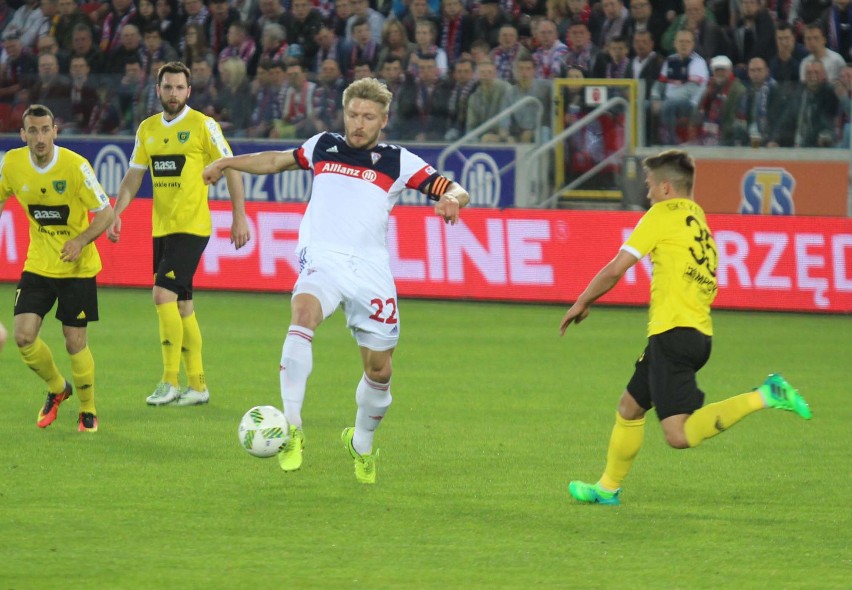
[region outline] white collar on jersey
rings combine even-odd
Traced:
[[[60,147],[54,144],[53,149],[53,157],[51,161],[44,167],[39,167],[33,159],[31,152],[29,155],[29,159],[35,171],[41,174],[47,173],[57,164]]]
[[[171,126],[181,121],[188,113],[190,109],[189,105],[185,105],[184,109],[182,111],[178,116],[173,119],[169,121],[165,119],[165,115],[164,111],[161,115],[161,119],[162,123],[166,126]]]

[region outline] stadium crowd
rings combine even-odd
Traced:
[[[533,111],[521,110],[479,137],[482,142],[532,141],[537,129],[550,126],[553,102],[551,79],[563,77],[633,78],[646,80],[647,143],[803,147],[848,147],[852,80],[852,11],[849,0],[705,0],[551,0],[206,0],[106,0],[80,4],[75,0],[0,0],[0,131],[17,131],[21,114],[32,102],[50,106],[64,133],[132,134],[143,119],[162,110],[155,88],[157,69],[169,60],[182,60],[193,72],[190,106],[217,119],[229,137],[302,139],[322,130],[342,131],[342,91],[349,82],[372,75],[385,81],[394,93],[386,139],[449,142],[526,96],[534,96],[544,105],[542,120]],[[582,115],[582,104],[565,110],[565,124]],[[583,99],[577,92],[564,97],[567,107]]]

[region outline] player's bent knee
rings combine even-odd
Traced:
[[[681,432],[671,433],[673,432],[665,432],[667,442],[672,448],[677,449],[689,449],[689,444],[686,438],[685,433]]]

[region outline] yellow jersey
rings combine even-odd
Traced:
[[[53,160],[41,169],[31,159],[29,147],[16,148],[7,152],[0,165],[0,205],[14,194],[29,219],[29,244],[24,271],[51,278],[87,278],[96,276],[102,267],[100,256],[94,242],[84,246],[77,260],[71,263],[60,260],[60,253],[65,243],[87,229],[89,225],[89,212],[96,212],[110,205],[109,200],[89,163],[85,158],[66,148],[54,146]]]
[[[712,335],[712,325],[710,309],[717,292],[716,274],[718,259],[717,248],[702,208],[690,198],[667,199],[653,205],[640,220],[621,248],[640,259],[650,253],[653,270],[651,285],[648,336],[655,335],[677,327],[692,327],[707,335]]]
[[[213,229],[208,202],[209,187],[203,182],[202,175],[204,167],[220,157],[231,156],[232,152],[217,122],[211,118],[187,106],[174,120],[166,121],[162,113],[151,116],[140,124],[136,134],[135,145],[129,165],[134,168],[150,170],[153,187],[152,225],[154,238],[176,233],[184,233],[208,237]]]

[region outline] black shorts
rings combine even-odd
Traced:
[[[154,284],[178,295],[178,300],[192,300],[193,278],[203,253],[209,240],[209,236],[200,236],[188,234],[171,234],[161,237],[153,237],[153,268],[155,276]]]
[[[43,318],[59,299],[55,316],[63,325],[73,327],[86,327],[87,323],[98,320],[97,286],[95,277],[87,278],[50,278],[24,271],[17,286],[14,308],[14,315],[33,313]]]
[[[635,365],[635,371],[626,389],[642,408],[649,410],[655,406],[659,420],[678,414],[691,414],[704,404],[704,393],[697,387],[696,374],[706,363],[710,356],[712,338],[692,328],[675,328],[650,337],[645,350]]]

